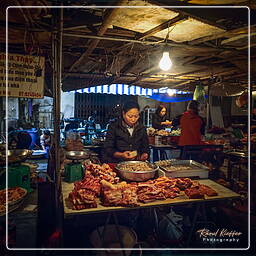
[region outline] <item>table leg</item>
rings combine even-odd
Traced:
[[[202,207],[202,212],[204,221],[207,222],[207,218],[206,209],[204,201],[201,206],[202,206],[201,209]]]
[[[153,215],[155,223],[155,231],[158,236],[159,233],[159,227],[158,222],[159,224],[158,219],[158,217],[156,208],[153,208],[152,211],[153,211]]]
[[[227,176],[227,180],[230,181],[231,181],[232,175],[232,171],[231,160],[229,156],[228,161]]]
[[[192,234],[194,230],[196,222],[196,221],[198,217],[200,206],[200,204],[196,204],[196,208],[192,223],[192,226],[188,236],[188,239],[186,245],[188,248],[191,241]]]

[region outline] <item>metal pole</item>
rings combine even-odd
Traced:
[[[53,150],[54,155],[52,159],[52,163],[54,170],[53,177],[55,184],[54,192],[55,212],[55,225],[56,230],[61,230],[62,224],[61,219],[61,215],[60,211],[61,207],[60,200],[61,196],[61,186],[60,163],[60,114],[61,88],[62,66],[62,43],[63,21],[63,8],[54,9],[53,16],[53,25],[54,29],[52,35],[52,43],[53,65],[53,107],[54,127],[53,146],[54,152]],[[62,243],[62,239],[58,242]]]
[[[55,172],[54,179],[56,183],[56,188],[59,192],[60,184],[60,103],[61,87],[62,65],[62,41],[63,19],[63,8],[59,8],[61,9],[56,9],[56,12],[54,16],[54,25],[56,24],[52,35],[53,63],[53,104],[54,112],[53,110],[54,120],[54,136],[53,141],[54,145],[55,163]]]

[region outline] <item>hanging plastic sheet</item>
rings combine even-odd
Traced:
[[[191,94],[183,94],[179,95],[179,94],[172,96],[170,96],[166,93],[163,93],[159,94],[154,94],[148,98],[162,102],[169,103],[174,102],[178,102],[189,101],[193,99],[193,95]]]
[[[196,86],[193,97],[193,100],[195,100],[199,102],[200,103],[199,108],[199,115],[202,117],[206,117],[206,111],[207,107],[206,104],[205,93],[203,85],[199,82],[198,86],[197,84]]]

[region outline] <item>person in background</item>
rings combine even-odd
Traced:
[[[205,131],[205,123],[202,118],[198,113],[199,111],[199,102],[195,100],[191,100],[188,104],[187,109],[188,110],[173,120],[173,125],[175,126],[179,126],[181,130],[181,133],[178,144],[179,145],[181,150],[180,157],[182,159],[185,157],[186,153],[184,150],[184,146],[202,145],[202,135],[204,135]]]
[[[121,161],[134,160],[140,160],[144,161],[148,159],[149,155],[149,148],[148,139],[145,127],[138,121],[140,116],[139,113],[139,105],[135,102],[131,101],[124,104],[122,110],[122,116],[117,120],[113,122],[108,126],[108,130],[106,135],[106,139],[104,144],[105,154],[103,157],[106,163],[116,163]]]
[[[152,126],[155,130],[156,129],[160,130],[172,125],[172,122],[168,120],[167,119],[166,117],[167,111],[166,107],[163,105],[159,105],[156,110],[152,118]]]
[[[46,152],[46,156],[48,159],[49,150],[51,143],[51,135],[49,130],[44,130],[42,135],[40,137],[40,142],[42,149]]]
[[[30,146],[32,142],[32,138],[28,132],[24,130],[18,131],[16,130],[12,127],[11,126],[8,130],[8,146],[9,148],[22,149],[29,149]]]
[[[165,129],[167,127],[172,125],[172,122],[168,120],[167,121],[166,115],[167,117],[167,110],[165,106],[163,105],[159,105],[156,110],[157,111],[153,114],[152,121],[152,126],[154,129],[161,130]],[[162,149],[158,150],[158,149],[153,148],[153,161],[164,160],[166,157],[166,151]],[[159,157],[159,150],[160,152],[160,160]]]
[[[181,129],[181,133],[179,141],[179,146],[192,145],[198,145],[202,144],[202,135],[204,135],[205,125],[203,120],[202,117],[200,117],[198,113],[199,109],[199,105],[198,101],[194,100],[192,100],[188,103],[187,110],[187,111],[182,114],[180,118],[179,123]]]

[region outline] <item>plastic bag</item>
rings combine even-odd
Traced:
[[[162,220],[159,223],[159,234],[161,238],[161,239],[173,242],[173,243],[177,243],[182,239],[183,235],[183,230],[182,226],[183,220],[183,216],[176,214],[172,209],[167,215],[163,216]]]

